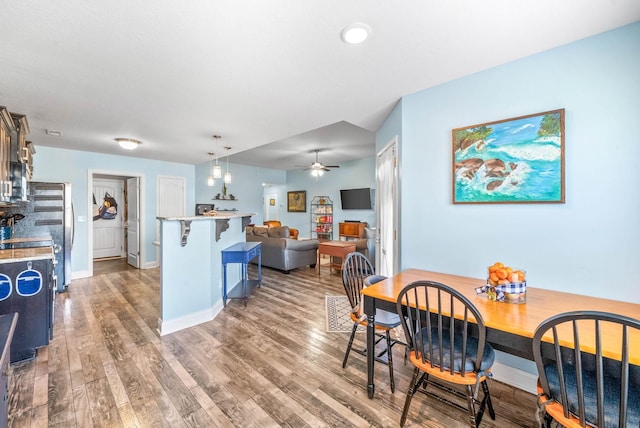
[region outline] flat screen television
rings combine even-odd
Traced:
[[[356,209],[360,209],[364,210],[368,209],[372,209],[371,196],[371,188],[359,188],[357,189],[344,189],[340,190],[341,198],[341,205],[343,210]]]

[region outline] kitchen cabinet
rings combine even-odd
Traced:
[[[0,203],[6,202],[10,202],[12,194],[11,167],[10,161],[11,159],[11,137],[14,132],[15,134],[15,126],[9,113],[5,107],[0,106]]]
[[[328,196],[315,196],[311,203],[311,227],[312,239],[315,232],[315,238],[319,240],[333,240],[333,202]]]
[[[8,427],[9,376],[9,356],[11,345],[17,322],[18,316],[17,312],[9,314],[0,314],[0,392],[2,395],[2,401],[0,404],[0,428]]]
[[[54,284],[55,280],[53,272],[53,249],[50,245],[39,247],[0,250],[0,314],[15,313],[19,314],[10,352],[10,359],[11,363],[35,358],[37,348],[47,345],[52,337]]]
[[[26,116],[22,114],[10,113],[14,123],[16,131],[12,149],[11,158],[12,161],[16,161],[20,163],[26,163],[29,157],[28,155],[29,149],[27,146],[26,136],[30,131]]]

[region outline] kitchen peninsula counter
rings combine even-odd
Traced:
[[[254,213],[225,212],[212,216],[157,217],[160,222],[160,283],[161,299],[158,331],[161,336],[211,320],[223,309],[222,294],[222,261],[221,250],[239,242],[245,242],[245,226],[249,224]],[[241,274],[238,266],[227,270],[228,281],[234,283],[240,280]]]
[[[43,246],[41,247],[26,248],[4,249],[0,249],[0,263],[8,263],[37,260],[48,259],[54,260],[53,247],[49,246]]]

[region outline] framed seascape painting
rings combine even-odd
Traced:
[[[453,163],[453,204],[508,203],[565,203],[564,175],[564,109],[540,113],[460,128],[452,129]]]
[[[288,212],[306,212],[306,191],[291,191],[287,193],[287,197],[288,205],[287,203]]]

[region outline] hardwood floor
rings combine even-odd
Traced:
[[[252,294],[247,308],[235,299],[212,321],[159,338],[156,331],[159,309],[159,270],[118,269],[73,282],[66,293],[56,294],[54,338],[49,346],[39,349],[35,360],[12,365],[9,396],[9,425],[13,427],[276,427],[398,427],[406,390],[413,370],[403,364],[402,349],[397,346],[394,353],[396,393],[389,392],[387,366],[376,364],[376,396],[371,401],[366,394],[366,365],[363,357],[353,353],[345,370],[341,366],[349,333],[326,333],[324,296],[344,294],[339,275],[324,271],[319,280],[315,269],[293,270],[289,276],[265,267],[263,286]],[[485,415],[482,427],[535,427],[535,396],[493,380],[490,386],[497,416],[494,422]],[[465,414],[419,393],[414,398],[406,426],[449,427],[466,427]],[[364,333],[356,338],[362,342]]]

